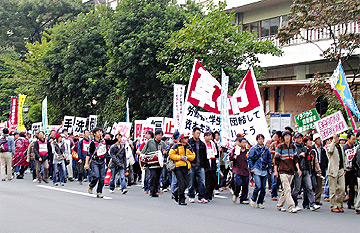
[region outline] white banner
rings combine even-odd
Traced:
[[[126,139],[130,137],[130,133],[132,125],[132,123],[130,122],[119,122],[117,123],[116,134],[120,133],[124,139],[125,137]]]
[[[173,117],[175,121],[175,129],[179,129],[180,127],[181,122],[181,118],[183,114],[184,101],[185,95],[185,85],[175,84],[174,84],[173,103]]]
[[[175,128],[176,120],[173,118],[169,118],[165,117],[164,123],[163,127],[164,126],[163,130],[164,134],[164,136],[168,137],[172,137],[173,133],[175,133]]]
[[[315,126],[317,131],[320,135],[320,136],[323,141],[331,137],[335,134],[338,134],[348,130],[348,127],[341,112],[342,111],[339,111],[315,122]]]
[[[73,129],[74,123],[74,121],[75,117],[73,116],[64,116],[64,123],[62,128],[65,129],[66,129],[71,133]]]
[[[33,123],[31,129],[33,135],[35,135],[36,132],[40,131],[42,126],[42,122],[36,122],[38,123]]]
[[[110,134],[111,133],[113,135],[115,135],[117,132],[117,123],[115,122],[112,127],[111,130]]]
[[[73,127],[73,133],[77,132],[78,133],[82,133],[80,134],[84,133],[84,132],[86,128],[87,118],[81,117],[76,117],[75,119],[75,123]]]
[[[229,107],[227,95],[228,95],[228,87],[229,77],[225,74],[223,70],[222,71],[221,85],[220,106],[220,121],[221,129],[220,133],[221,141],[221,146],[230,149],[234,148],[233,147],[230,124],[229,117],[229,110],[228,112]]]
[[[145,137],[146,132],[149,131],[149,130],[154,132],[155,130],[155,126],[151,124],[148,124],[146,120],[135,120],[135,124],[134,137],[136,139],[140,139],[141,142],[145,142],[147,141]]]
[[[90,131],[94,129],[97,125],[97,115],[89,115],[89,123],[88,128]]]
[[[164,118],[165,117],[150,117],[146,120],[148,125],[149,124],[156,126],[155,127],[155,129],[154,134],[156,130],[163,130]]]

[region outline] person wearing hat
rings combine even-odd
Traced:
[[[316,184],[315,193],[315,202],[318,206],[323,204],[319,201],[321,200],[322,188],[323,184],[322,177],[325,176],[324,202],[325,201],[329,201],[329,192],[328,179],[326,175],[327,174],[328,158],[326,152],[327,151],[323,148],[321,139],[320,134],[314,134],[313,136],[314,144],[311,150],[311,154],[314,158],[315,164],[319,164],[320,165],[320,169],[317,173],[312,176],[313,182],[314,180]]]
[[[185,198],[185,190],[188,185],[189,181],[189,170],[191,167],[191,163],[189,163],[195,159],[195,154],[192,149],[191,145],[189,143],[189,134],[182,134],[179,138],[179,143],[174,145],[169,152],[169,158],[175,161],[175,168],[174,172],[176,176],[179,188],[177,189],[175,201],[178,201],[178,205],[186,205]]]
[[[66,156],[64,155],[65,149],[65,144],[60,134],[56,132],[55,138],[51,143],[53,158],[53,182],[55,186],[59,186],[58,179],[58,174],[60,174],[60,183],[63,187],[64,186],[65,176],[65,162]]]
[[[341,134],[340,135],[339,140],[341,145],[345,145],[347,141],[347,134],[343,133]]]

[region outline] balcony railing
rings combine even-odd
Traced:
[[[296,36],[292,39],[286,44],[282,45],[282,47],[302,44],[319,41],[332,39],[330,35],[330,30],[328,29],[312,29],[314,30],[301,29],[300,33],[301,34]],[[352,23],[342,24],[336,25],[331,27],[332,32],[334,33],[335,37],[338,37],[339,35],[351,33],[360,33],[360,24],[356,22],[350,22]],[[280,45],[279,40],[275,37],[277,37],[277,35],[273,35],[273,36],[262,37],[256,40],[258,41],[262,41],[271,40],[274,44],[275,45],[279,47]]]

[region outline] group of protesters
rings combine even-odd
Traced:
[[[196,127],[190,132],[175,132],[171,138],[164,137],[162,130],[150,131],[146,132],[146,140],[131,140],[119,134],[113,135],[105,132],[100,128],[95,128],[91,131],[85,130],[82,134],[76,133],[69,134],[68,130],[52,131],[48,134],[40,131],[32,135],[31,131],[10,134],[8,129],[4,128],[0,141],[1,180],[23,179],[26,171],[31,170],[33,183],[48,183],[51,178],[54,186],[63,186],[68,182],[76,182],[80,185],[88,181],[88,192],[92,195],[96,186],[96,197],[102,198],[106,174],[110,172],[109,191],[113,195],[117,189],[123,194],[128,193],[128,187],[140,181],[145,194],[155,198],[164,192],[170,191],[175,202],[182,206],[196,201],[203,204],[209,203],[218,192],[227,190],[231,192],[233,202],[261,209],[265,208],[266,187],[271,194],[271,201],[277,201],[277,210],[284,212],[295,213],[303,209],[319,210],[322,204],[321,200],[330,203],[331,212],[338,213],[344,212],[343,203],[347,202],[347,208],[360,215],[360,153],[359,149],[360,133],[355,136],[352,132],[340,135],[335,134],[329,139],[322,141],[320,135],[312,131],[302,134],[288,127],[283,131],[273,131],[271,140],[267,139],[261,134],[256,135],[256,142],[249,142],[246,135],[238,134],[231,150],[221,146],[219,132],[203,132]],[[357,150],[351,162],[346,155],[346,150]],[[255,186],[249,197],[249,185]],[[298,200],[302,198],[302,208]],[[187,189],[188,201],[185,195]],[[283,208],[286,202],[287,208]]]

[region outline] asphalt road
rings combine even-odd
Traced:
[[[127,194],[123,195],[118,191],[110,195],[106,186],[103,193],[107,199],[99,199],[87,194],[87,183],[80,185],[75,182],[66,184],[62,187],[54,187],[51,183],[38,185],[30,180],[30,174],[26,174],[25,179],[0,182],[0,233],[29,232],[94,232],[98,233],[107,232],[222,232],[334,232],[360,232],[360,215],[355,215],[354,211],[345,209],[345,213],[341,214],[330,213],[329,203],[325,203],[319,211],[313,212],[309,210],[303,210],[295,214],[279,212],[276,209],[276,202],[271,201],[268,192],[265,201],[265,209],[257,209],[231,202],[231,194],[227,191],[223,192],[210,203],[206,204],[197,203],[180,206],[171,200],[169,192],[163,194],[158,198],[151,198],[143,193],[141,187],[133,185]]]

